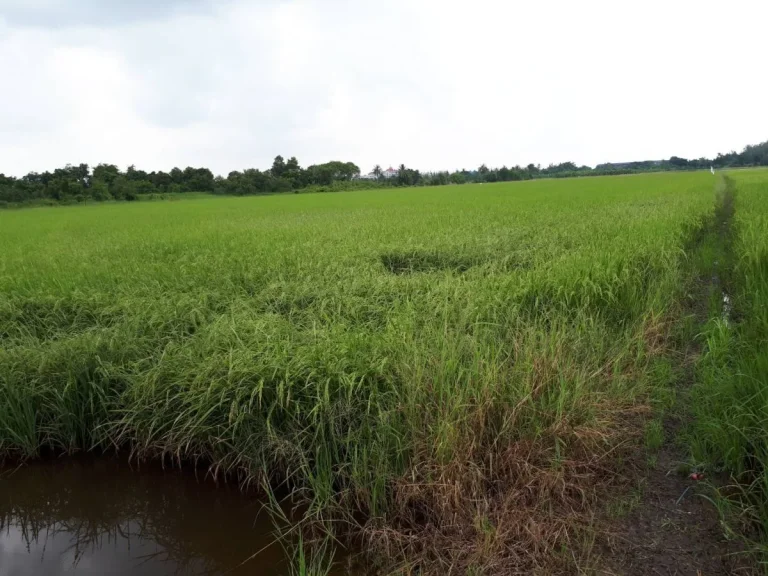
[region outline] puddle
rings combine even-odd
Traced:
[[[730,320],[732,307],[730,298],[724,291],[722,294],[722,316],[724,321],[727,326]]]
[[[289,568],[283,550],[273,539],[274,526],[257,498],[245,496],[234,487],[196,479],[194,475],[143,465],[138,470],[123,462],[102,459],[68,460],[34,463],[18,468],[0,468],[0,576],[39,574],[111,575],[134,576],[253,574],[267,576],[288,574]],[[240,564],[261,550],[260,555],[245,564]]]

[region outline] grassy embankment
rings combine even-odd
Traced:
[[[201,199],[180,203],[146,203],[0,212],[0,455],[32,458],[49,449],[61,452],[120,448],[140,457],[194,459],[249,482],[286,483],[309,503],[307,517],[341,520],[336,531],[362,537],[372,554],[443,573],[449,565],[477,572],[526,571],[541,563],[573,563],[598,495],[617,478],[627,439],[642,436],[644,423],[670,376],[665,350],[683,281],[684,243],[714,208],[713,179],[709,173],[665,173],[649,175],[290,197]]]
[[[729,527],[737,534],[748,537],[764,563],[768,556],[768,416],[768,172],[763,169],[730,172],[736,207],[732,228],[723,233],[709,260],[712,274],[720,280],[713,287],[709,302],[710,320],[704,328],[705,352],[698,363],[697,380],[692,399],[694,421],[689,436],[694,459],[713,470],[722,470],[729,474],[734,482],[721,489],[717,499]]]

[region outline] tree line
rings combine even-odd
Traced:
[[[207,168],[174,168],[169,172],[147,172],[130,165],[124,172],[113,164],[100,164],[91,170],[87,164],[72,165],[41,173],[32,172],[20,178],[0,174],[0,207],[31,203],[50,204],[113,200],[132,200],[155,195],[172,195],[195,192],[229,195],[253,195],[307,191],[325,191],[381,187],[418,186],[516,181],[540,178],[591,176],[657,171],[756,166],[768,166],[768,142],[746,146],[743,151],[717,155],[714,159],[701,158],[690,160],[675,156],[667,160],[601,164],[593,168],[568,162],[543,167],[536,165],[490,168],[485,165],[473,170],[424,172],[401,165],[394,176],[388,177],[378,165],[367,179],[362,179],[359,167],[351,162],[334,161],[302,168],[295,156],[286,160],[280,155],[267,170],[250,169],[230,172],[226,177],[216,176]]]
[[[75,166],[71,165],[48,172],[39,173],[33,172],[17,179],[0,174],[0,202],[11,203],[25,203],[37,201],[44,203],[116,200],[135,200],[141,196],[156,193],[213,192],[215,178],[209,169],[203,168],[187,168],[183,170],[175,168],[169,172],[154,172],[148,173],[130,166],[124,172],[112,164],[100,164],[92,170],[86,163]]]
[[[17,204],[36,202],[45,204],[113,200],[133,200],[152,195],[170,195],[194,192],[234,195],[248,195],[291,192],[312,187],[330,186],[337,182],[349,182],[359,175],[360,169],[351,162],[333,162],[301,168],[295,157],[285,160],[282,156],[278,156],[269,170],[250,169],[230,172],[226,178],[216,176],[207,168],[175,168],[168,172],[147,172],[130,165],[124,172],[112,164],[100,164],[91,170],[87,164],[71,165],[41,173],[32,172],[20,178],[16,178],[0,174],[0,205]]]

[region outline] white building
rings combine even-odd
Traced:
[[[381,173],[381,177],[387,179],[395,177],[398,175],[398,171],[390,166],[387,170],[385,170]],[[371,173],[359,176],[359,179],[368,180],[375,180],[379,178],[372,172]]]

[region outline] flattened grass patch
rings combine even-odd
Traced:
[[[393,252],[380,255],[380,259],[385,269],[392,274],[408,274],[446,270],[463,273],[479,263],[477,258],[448,253],[432,252],[415,250],[406,252]]]

